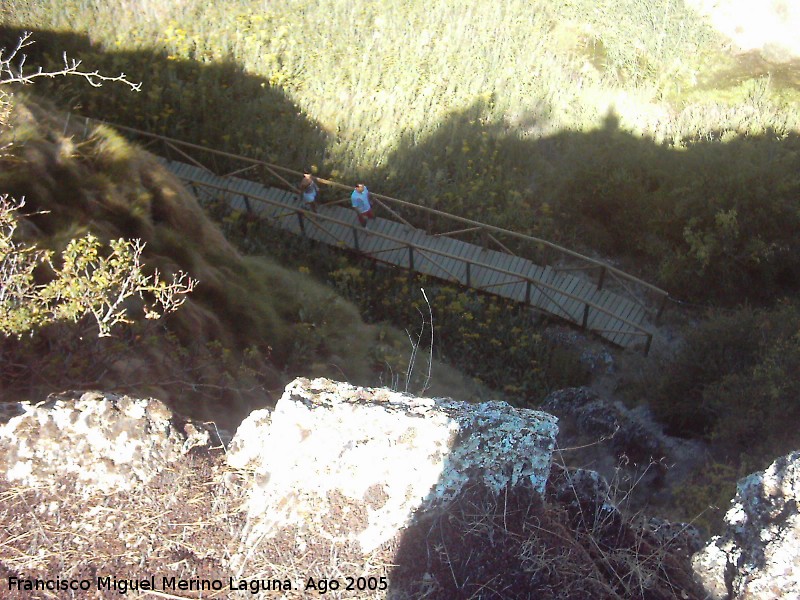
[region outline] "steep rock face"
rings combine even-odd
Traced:
[[[800,497],[800,451],[796,451],[777,460],[767,469],[744,478],[737,484],[737,493],[725,517],[726,529],[723,535],[714,537],[703,550],[693,557],[693,565],[698,578],[714,600],[764,600],[776,598],[800,598],[800,516],[797,511]]]
[[[536,411],[515,409],[503,402],[489,402],[476,405],[447,399],[414,398],[384,389],[365,389],[324,379],[299,379],[290,384],[271,415],[259,410],[243,422],[228,453],[229,465],[255,471],[249,502],[250,527],[245,545],[288,528],[298,528],[298,535],[358,543],[364,554],[375,549],[411,523],[414,516],[447,504],[467,487],[477,486],[498,494],[507,487],[529,487],[541,494],[547,481],[557,428],[555,417]]]
[[[128,490],[151,479],[165,467],[175,462],[194,446],[208,444],[209,434],[188,422],[183,422],[183,432],[179,431],[173,421],[173,413],[161,402],[154,399],[136,399],[123,395],[84,392],[52,396],[45,402],[34,405],[22,403],[13,406],[22,413],[9,419],[0,429],[0,471],[9,481],[32,487],[53,482],[64,476],[74,478],[80,487],[110,491]]]

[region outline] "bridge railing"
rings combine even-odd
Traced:
[[[398,221],[423,230],[430,235],[457,237],[516,256],[527,258],[543,266],[549,265],[556,271],[583,272],[586,278],[593,280],[598,289],[613,285],[613,291],[640,306],[656,322],[665,308],[669,294],[664,290],[603,261],[589,257],[544,239],[456,215],[369,190],[375,205]],[[255,158],[219,150],[126,126],[67,114],[64,129],[82,127],[85,136],[94,124],[105,124],[136,138],[155,153],[165,157],[190,163],[221,176],[234,176],[268,185],[298,192],[297,186],[302,176],[302,172]],[[332,200],[330,204],[346,204],[354,186],[317,176],[318,181],[331,190],[342,193],[342,197]]]
[[[578,295],[567,292],[555,285],[536,278],[473,258],[458,256],[443,250],[422,245],[371,229],[365,230],[353,219],[344,221],[323,212],[314,212],[300,208],[287,209],[285,203],[263,195],[259,195],[207,181],[200,181],[189,176],[181,175],[195,191],[210,190],[211,197],[224,197],[228,195],[246,198],[246,202],[252,207],[254,202],[279,209],[274,215],[260,217],[277,222],[289,219],[297,219],[297,225],[302,235],[313,237],[314,228],[325,237],[330,244],[353,248],[380,262],[387,262],[380,254],[399,251],[405,255],[403,267],[416,272],[426,272],[419,266],[425,261],[445,272],[447,276],[436,276],[474,289],[485,291],[500,286],[524,285],[524,292],[521,301],[530,308],[541,310],[533,300],[537,293],[551,306],[547,312],[605,337],[632,336],[643,341],[643,353],[648,354],[653,336],[652,332],[641,324],[621,316],[608,308]],[[482,286],[470,280],[472,275],[478,268],[506,277],[502,281]],[[595,315],[607,315],[609,323],[617,323],[615,328],[601,328],[589,324]],[[379,238],[391,242],[390,246],[375,250],[364,250],[371,238]],[[447,270],[438,259],[448,259],[461,265],[461,269]],[[388,260],[388,264],[399,264]],[[252,209],[256,214],[262,211]]]

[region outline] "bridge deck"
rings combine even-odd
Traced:
[[[321,206],[318,213],[306,212],[296,194],[241,178],[217,176],[200,167],[181,162],[164,160],[164,164],[193,190],[201,200],[223,198],[236,210],[251,212],[271,221],[279,228],[331,245],[356,250],[376,260],[520,302],[593,331],[613,344],[624,347],[647,344],[651,334],[646,324],[647,312],[642,305],[598,286],[582,277],[535,264],[527,259],[441,235],[433,235],[397,221],[379,217],[370,221],[367,228],[362,228],[350,208],[339,205]]]

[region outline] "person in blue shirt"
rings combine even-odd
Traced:
[[[301,198],[303,200],[305,209],[317,212],[317,201],[319,190],[318,184],[310,173],[310,169],[306,169],[304,172],[303,178],[298,187],[299,187]]]
[[[358,183],[351,195],[351,201],[352,207],[356,212],[359,221],[362,226],[366,228],[368,219],[374,219],[375,217],[371,205],[369,195],[369,191],[363,183]]]

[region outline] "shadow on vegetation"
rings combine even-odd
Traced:
[[[601,126],[590,132],[562,131],[545,135],[553,107],[543,100],[532,113],[516,117],[513,123],[490,121],[491,98],[450,115],[437,126],[436,133],[420,141],[414,132],[407,135],[384,167],[363,175],[374,191],[397,195],[417,203],[548,239],[588,254],[606,258],[669,290],[677,298],[734,305],[745,300],[763,302],[797,289],[800,284],[800,240],[795,236],[800,220],[795,204],[800,191],[800,135],[786,131],[775,115],[763,118],[758,134],[737,135],[735,122],[728,131],[711,131],[669,146],[621,129],[617,117],[610,112]],[[300,169],[308,162],[323,166],[328,137],[319,125],[307,120],[282,91],[244,72],[234,62],[208,63],[175,59],[162,51],[102,52],[84,35],[38,30],[28,63],[58,65],[63,51],[106,73],[123,72],[146,83],[139,95],[109,84],[98,91],[71,77],[47,82],[84,114]],[[0,42],[11,47],[21,31],[0,28]],[[753,131],[752,121],[741,128]]]
[[[501,124],[485,122],[482,105],[478,104],[441,122],[436,134],[420,142],[409,138],[388,162],[391,167],[378,175],[386,185],[411,201],[550,240],[593,256],[603,257],[670,291],[676,298],[733,305],[746,301],[767,302],[800,287],[800,214],[795,205],[800,193],[800,135],[766,127],[761,134],[739,135],[723,130],[671,145],[621,130],[616,114],[609,113],[600,127],[590,132],[561,131],[541,138],[525,138]],[[545,115],[530,119],[541,126]]]
[[[693,580],[687,554],[678,541],[664,543],[650,533],[640,529],[621,513],[573,488],[573,496],[563,501],[555,499],[555,490],[548,489],[544,498],[527,483],[496,493],[479,484],[460,493],[447,507],[418,516],[416,525],[409,529],[401,541],[390,577],[389,597],[398,599],[427,598],[434,600],[490,599],[495,600],[582,600],[588,598],[611,600],[626,599],[671,600],[676,597],[698,600],[705,595]]]
[[[8,159],[0,168],[1,191],[26,202],[25,211],[46,211],[29,226],[39,245],[61,251],[68,240],[91,231],[102,240],[137,237],[146,243],[147,266],[157,268],[168,277],[180,268],[201,282],[178,313],[167,318],[169,328],[147,321],[111,337],[83,344],[83,335],[90,339],[91,327],[54,325],[20,342],[7,338],[0,346],[0,364],[16,366],[2,373],[14,380],[1,382],[8,396],[47,394],[58,386],[87,387],[152,393],[191,416],[206,420],[211,413],[242,416],[254,405],[262,406],[269,398],[264,389],[278,389],[286,383],[280,370],[291,365],[297,355],[298,307],[328,293],[310,281],[298,286],[308,297],[299,298],[292,286],[297,276],[265,261],[240,259],[190,197],[174,187],[174,179],[154,167],[148,157],[140,156],[118,135],[102,127],[89,140],[61,141],[62,122],[50,123],[47,112],[28,106],[41,121],[13,128],[21,160]],[[255,143],[263,134],[264,146],[253,147],[250,153],[269,158],[272,151],[285,153],[281,160],[289,163],[306,159],[299,148],[324,149],[324,135],[280,92],[261,79],[247,75],[231,63],[205,65],[173,60],[161,52],[100,52],[86,36],[62,32],[33,31],[34,44],[24,49],[26,73],[34,73],[38,67],[56,72],[64,67],[62,53],[82,61],[81,69],[111,75],[125,72],[131,81],[147,80],[139,94],[112,82],[96,90],[80,77],[37,79],[32,95],[51,100],[58,110],[70,110],[200,142],[219,142],[230,130],[248,131]],[[266,109],[264,122],[246,122],[238,106],[257,103]],[[0,27],[0,48],[14,49],[23,31]],[[351,326],[359,317],[353,309],[348,322]],[[18,364],[3,361],[11,355]],[[284,137],[270,136],[275,129]]]
[[[674,144],[662,144],[622,129],[615,114],[610,112],[600,127],[590,132],[563,131],[528,140],[500,125],[482,120],[483,107],[478,104],[441,122],[436,134],[424,140],[409,139],[388,164],[399,173],[420,173],[413,186],[395,182],[401,197],[551,240],[591,256],[599,256],[670,291],[674,299],[700,303],[712,311],[694,314],[694,328],[670,365],[656,361],[631,401],[649,406],[670,435],[705,440],[710,444],[709,465],[674,493],[687,519],[728,502],[735,479],[797,446],[797,432],[789,426],[798,411],[796,377],[800,353],[792,337],[800,310],[792,299],[800,287],[800,211],[796,210],[800,189],[800,136],[777,125],[771,130],[766,123],[759,134],[716,131]]]
[[[93,88],[80,78],[58,78],[51,80],[36,80],[36,95],[46,97],[48,91],[59,98],[59,108],[163,135],[244,154],[260,159],[287,165],[317,164],[322,160],[327,137],[321,128],[301,113],[296,105],[280,90],[264,79],[248,74],[232,60],[208,63],[178,59],[159,49],[111,52],[100,48],[85,35],[62,31],[32,30],[33,44],[25,49],[27,68],[32,71],[39,66],[55,70],[63,68],[63,54],[81,61],[83,69],[111,76],[124,72],[130,81],[143,82],[141,93],[132,92],[125,86],[107,84],[101,88]],[[23,30],[18,28],[0,27],[0,46],[9,49],[15,46]]]

